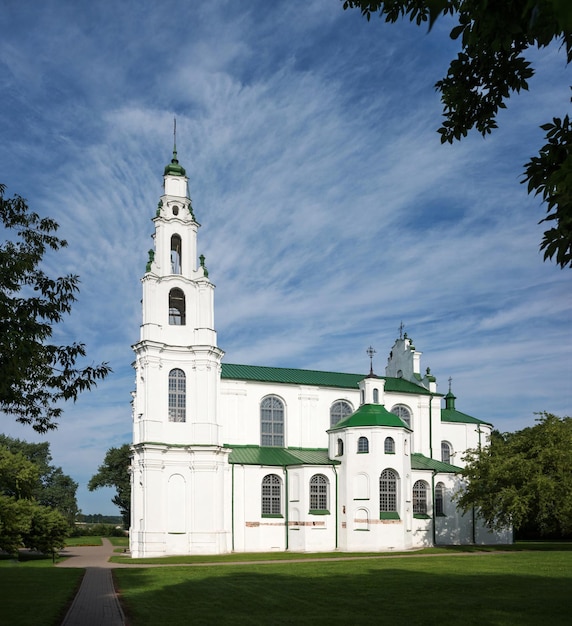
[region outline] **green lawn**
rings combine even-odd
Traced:
[[[412,626],[459,622],[464,626],[539,625],[557,626],[570,623],[570,591],[572,587],[572,544],[520,543],[507,552],[491,548],[486,552],[458,554],[462,549],[431,549],[418,556],[335,561],[267,563],[262,560],[245,566],[224,560],[231,556],[245,560],[252,555],[230,555],[218,558],[219,565],[188,567],[180,566],[113,570],[113,574],[121,590],[121,599],[132,626],[167,624],[171,626],[192,624],[282,625],[375,623]],[[0,587],[2,598],[0,623],[12,626],[58,626],[81,581],[83,570],[54,568],[51,559],[35,559],[19,563],[5,557],[0,560]],[[278,554],[257,555],[262,559],[277,558]]]
[[[536,626],[545,622],[553,626],[570,623],[570,591],[572,587],[572,551],[532,551],[524,552],[426,556],[384,559],[333,561],[276,564],[259,562],[251,565],[228,564],[209,567],[175,567],[114,570],[114,576],[121,590],[122,601],[133,626],[168,624],[172,626],[195,624],[279,625],[286,624],[350,624],[366,622],[413,626],[459,622],[464,626],[503,625]]]
[[[60,624],[80,584],[85,570],[53,568],[51,557],[47,559],[36,559],[22,562],[5,559],[0,560],[0,579],[1,601],[0,624],[12,626],[54,626]]]

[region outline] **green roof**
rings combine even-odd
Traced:
[[[240,446],[234,446],[226,445],[225,447],[231,448],[231,452],[229,456],[229,463],[233,464],[248,465],[281,466],[314,465],[328,465],[339,464],[339,461],[329,459],[327,449],[284,448],[276,447],[264,447],[248,445]]]
[[[285,368],[231,364],[222,363],[222,379],[238,380],[314,386],[357,390],[360,381],[368,376],[364,374],[356,374]],[[385,379],[385,391],[429,395],[429,391],[423,387],[401,378],[379,377]]]
[[[440,473],[458,473],[463,469],[461,468],[444,462],[429,458],[419,453],[411,453],[411,468],[417,470],[434,470]]]
[[[408,429],[407,425],[402,421],[400,417],[388,411],[383,405],[375,404],[363,404],[355,412],[341,420],[329,430],[338,430],[350,427],[365,426],[376,426],[395,427]]]
[[[454,423],[477,424],[481,424],[489,426],[492,426],[492,424],[478,419],[463,413],[455,409],[450,409],[446,408],[441,410],[441,421],[444,422]]]

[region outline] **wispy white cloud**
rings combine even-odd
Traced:
[[[443,76],[458,43],[449,41],[442,22],[428,35],[409,24],[368,23],[355,12],[343,12],[339,2],[241,4],[222,0],[201,5],[145,1],[121,5],[97,4],[78,13],[71,2],[45,3],[32,9],[12,2],[7,15],[11,25],[0,43],[0,84],[6,97],[0,116],[0,170],[12,193],[22,193],[37,211],[55,217],[70,247],[47,260],[52,273],[79,273],[82,283],[77,308],[56,334],[57,341],[86,341],[91,361],[110,360],[115,375],[67,409],[58,431],[49,435],[55,461],[80,482],[80,506],[87,512],[110,511],[109,493],[88,494],[85,487],[109,447],[130,439],[131,345],[139,336],[141,286],[164,163],[170,159],[173,115],[177,116],[179,158],[188,171],[194,208],[201,224],[199,244],[217,288],[215,320],[226,361],[360,372],[367,370],[366,346],[377,347],[375,367],[380,374],[402,319],[444,392],[451,375],[459,409],[511,430],[531,423],[534,410],[570,413],[570,288],[568,274],[542,262],[537,250],[543,210],[519,183],[523,165],[543,141],[538,126],[565,108],[569,98],[560,53],[551,48],[534,56],[538,71],[529,92],[512,99],[497,131],[485,140],[473,134],[454,146],[439,144],[440,103],[432,85]],[[5,419],[5,431],[30,440],[36,436]]]

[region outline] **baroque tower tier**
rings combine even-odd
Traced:
[[[155,217],[154,248],[149,251],[149,259],[143,279],[142,320],[140,339],[133,347],[135,352],[136,388],[133,401],[133,439],[131,551],[134,556],[158,556],[163,554],[220,552],[226,550],[224,495],[228,471],[228,450],[221,446],[217,406],[218,390],[223,352],[217,346],[214,325],[214,286],[209,280],[203,256],[197,264],[197,234],[199,226],[193,212],[185,169],[178,163],[176,148],[171,161],[164,169],[164,192],[159,201]]]

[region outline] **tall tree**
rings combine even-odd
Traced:
[[[106,454],[103,462],[98,469],[97,473],[91,478],[88,484],[88,490],[93,491],[102,487],[111,487],[116,489],[116,494],[112,499],[113,504],[119,508],[125,528],[128,528],[130,524],[130,508],[131,488],[129,470],[131,459],[131,453],[129,444],[124,444],[118,448],[113,447],[108,450]]]
[[[42,268],[42,260],[48,250],[57,251],[68,245],[66,241],[56,236],[58,225],[55,221],[30,211],[25,200],[19,196],[4,198],[5,186],[0,184],[0,223],[6,233],[13,232],[13,240],[6,240],[0,246],[0,410],[15,417],[18,422],[31,425],[34,430],[42,433],[57,427],[57,421],[62,413],[62,400],[76,400],[80,392],[90,389],[111,371],[107,363],[78,368],[76,362],[86,355],[85,344],[57,345],[50,343],[54,327],[70,312],[78,290],[79,278],[75,274],[51,279]]]
[[[443,105],[444,120],[439,131],[442,143],[462,139],[473,127],[484,136],[497,127],[496,117],[500,109],[506,108],[506,102],[512,94],[528,89],[528,82],[535,70],[525,56],[528,49],[533,47],[542,48],[554,41],[559,42],[565,50],[567,64],[572,60],[572,3],[568,0],[507,0],[492,2],[487,0],[342,0],[344,9],[358,8],[368,20],[376,13],[392,24],[404,16],[420,25],[426,22],[430,27],[439,16],[448,15],[456,20],[449,36],[461,40],[461,51],[451,62],[446,76],[435,84]],[[552,259],[563,268],[572,266],[572,123],[567,115],[547,122],[542,128],[546,133],[546,143],[525,166],[523,182],[527,184],[528,192],[540,196],[546,204],[548,214],[540,221],[548,224],[540,245],[545,259]]]
[[[537,529],[540,535],[565,536],[572,534],[572,417],[561,418],[548,413],[542,413],[536,425],[519,431],[491,438],[490,446],[468,452],[466,456],[467,464],[463,471],[463,475],[467,481],[466,487],[457,497],[462,510],[469,511],[474,505],[489,527],[496,529],[512,526],[517,530],[525,527]]]

